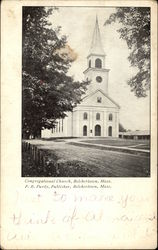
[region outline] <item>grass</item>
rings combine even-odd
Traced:
[[[23,176],[34,176],[38,177],[42,176],[49,177],[146,177],[150,176],[150,156],[138,155],[134,155],[122,152],[102,150],[95,148],[83,147],[85,146],[72,145],[63,141],[57,142],[54,141],[50,142],[39,140],[33,141],[33,140],[29,142],[35,145],[42,150],[43,150],[48,160],[48,164],[45,170],[40,167],[35,165],[30,156],[25,153],[23,155]]]
[[[150,145],[143,144],[145,145],[138,145],[134,148],[141,149],[150,150]]]
[[[56,154],[55,151],[46,150],[42,150],[47,160],[45,167],[43,167],[40,165],[36,164],[33,160],[32,156],[27,152],[23,152],[22,155],[22,177],[72,177],[76,177],[76,175],[79,177],[88,177],[93,175],[93,173],[91,169],[86,168],[83,162],[78,160],[70,160],[58,159]]]
[[[128,147],[144,149],[150,149],[150,141],[146,140],[134,140],[114,139],[113,140],[107,139],[100,139],[102,140],[96,139],[98,140],[85,140],[80,142],[84,142],[92,144],[92,143],[94,144],[98,144],[112,146],[124,147]]]

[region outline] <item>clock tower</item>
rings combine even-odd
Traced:
[[[89,54],[87,57],[87,69],[83,72],[85,76],[86,79],[91,80],[91,82],[89,86],[87,91],[88,93],[93,92],[99,89],[103,91],[106,94],[108,94],[108,77],[109,69],[106,69],[105,64],[105,60],[106,56],[104,51],[103,48],[101,40],[100,31],[98,22],[98,18],[96,16],[96,21],[92,39],[92,41],[90,49]]]
[[[52,133],[50,132],[50,137],[99,137],[118,137],[119,132],[119,111],[120,107],[108,94],[108,79],[109,69],[106,69],[105,62],[106,56],[102,45],[98,21],[96,16],[96,21],[89,53],[87,57],[87,68],[84,72],[85,78],[90,80],[90,83],[86,92],[82,97],[82,101],[74,107],[72,112],[67,112],[67,116],[63,119],[58,119],[56,122],[56,128],[54,128]],[[46,137],[48,135],[46,130],[43,130],[43,137]]]

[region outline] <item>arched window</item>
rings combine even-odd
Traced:
[[[112,114],[109,114],[109,121],[112,121],[113,118]]]
[[[97,58],[95,61],[95,67],[98,68],[102,68],[102,63],[101,59]]]
[[[96,120],[100,120],[100,113],[97,113],[96,116]]]
[[[62,126],[61,124],[62,131],[63,133],[63,118],[62,120]]]
[[[89,68],[91,68],[91,60],[89,60]]]
[[[59,123],[59,134],[60,132],[60,119],[58,125]]]
[[[88,114],[85,112],[84,111],[83,118],[85,120],[89,119],[88,118]]]
[[[87,126],[85,124],[83,127],[83,136],[87,136]]]

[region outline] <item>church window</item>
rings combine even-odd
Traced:
[[[98,68],[102,68],[102,63],[101,59],[97,58],[95,61],[95,67]]]
[[[59,134],[60,132],[60,119],[59,121]]]
[[[102,98],[101,97],[97,97],[97,102],[100,103],[102,102]]]
[[[89,119],[88,118],[88,114],[85,112],[84,111],[83,118],[85,120]]]
[[[100,120],[100,113],[97,113],[96,116],[96,120]]]
[[[63,131],[63,118],[62,121],[62,128],[61,126],[62,129],[62,133]]]
[[[91,60],[89,60],[89,68],[91,68]]]
[[[56,132],[58,132],[58,121],[56,127]]]
[[[113,118],[112,114],[109,114],[109,121],[112,121]]]
[[[96,81],[100,83],[101,81],[102,83],[102,77],[101,76],[97,76],[96,79]]]

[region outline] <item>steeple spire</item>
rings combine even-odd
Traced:
[[[104,52],[101,40],[100,29],[99,30],[98,18],[96,14],[96,21],[94,30],[93,34],[92,41],[90,49],[90,54],[106,55],[105,54],[105,52]]]

